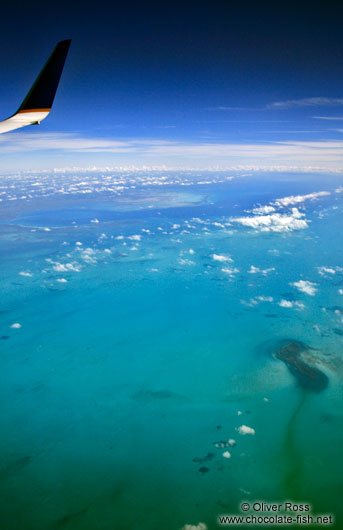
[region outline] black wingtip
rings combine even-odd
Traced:
[[[62,72],[67,55],[70,47],[71,39],[67,39],[58,43],[54,49],[28,94],[17,112],[25,112],[38,110],[42,109],[46,110],[50,110],[53,103],[56,92]]]

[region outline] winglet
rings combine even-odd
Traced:
[[[59,82],[70,45],[71,40],[65,40],[58,43],[47,61],[23,102],[16,113],[8,119],[0,122],[0,133],[5,132],[32,124],[37,124],[48,115],[51,109]]]
[[[50,111],[52,106],[63,68],[70,44],[72,40],[65,40],[58,43],[46,63],[39,75],[17,112],[31,112],[34,110],[48,109]]]

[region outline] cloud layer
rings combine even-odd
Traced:
[[[101,160],[107,164],[111,160],[117,160],[124,164],[166,165],[181,168],[222,168],[283,171],[302,170],[306,171],[327,170],[342,170],[343,164],[343,141],[284,141],[268,142],[256,144],[252,143],[228,143],[193,141],[173,141],[147,138],[118,140],[109,138],[93,137],[87,137],[74,133],[24,133],[0,135],[0,152],[4,155],[18,152],[33,156],[34,152],[43,152],[51,157],[56,153],[73,154],[76,160],[82,160],[86,154],[91,155],[96,164],[101,154]]]

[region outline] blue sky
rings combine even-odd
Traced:
[[[343,98],[342,37],[341,24],[343,8],[329,2],[305,2],[276,5],[270,2],[211,2],[174,4],[100,2],[78,6],[62,1],[57,5],[44,5],[40,2],[14,2],[2,10],[3,22],[0,53],[1,83],[1,115],[3,120],[16,110],[56,42],[72,37],[72,44],[52,113],[39,127],[30,127],[0,136],[1,170],[13,170],[64,167],[110,166],[227,167],[319,167],[332,170],[343,167]]]

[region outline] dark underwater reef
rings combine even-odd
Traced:
[[[284,362],[293,376],[297,379],[299,385],[308,390],[319,392],[325,389],[328,385],[329,380],[325,373],[307,362],[303,359],[302,354],[306,352],[307,356],[311,349],[309,346],[299,341],[293,340],[285,341],[277,347],[274,353],[276,357]]]
[[[262,354],[273,357],[284,362],[290,372],[294,377],[299,385],[306,390],[317,392],[321,392],[328,386],[329,380],[326,374],[311,363],[311,351],[316,351],[306,344],[300,341],[292,339],[282,339],[280,340],[271,340],[259,345],[255,353]],[[314,363],[317,360],[313,358]]]

